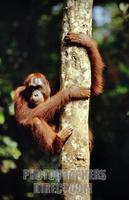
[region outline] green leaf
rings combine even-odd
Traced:
[[[4,144],[8,145],[10,147],[16,148],[17,147],[17,143],[13,141],[7,136],[6,135],[3,139]]]
[[[127,11],[129,7],[129,4],[121,2],[119,5],[120,10],[125,14]]]
[[[108,94],[110,96],[115,96],[127,94],[129,91],[129,90],[126,86],[118,85],[115,89],[111,90]]]
[[[2,126],[5,122],[5,117],[3,112],[1,110],[0,113],[0,123]]]
[[[16,148],[15,148],[12,153],[13,153],[13,157],[15,160],[19,159],[20,155],[21,157],[21,152]]]
[[[9,109],[9,113],[10,115],[14,115],[15,111],[14,113],[14,103],[11,103],[8,108]]]
[[[0,151],[0,157],[7,158],[11,158],[16,160],[20,158],[19,157],[21,156],[21,153],[17,146],[18,146],[17,142],[16,142],[12,140],[11,139],[10,137],[6,136],[0,136],[0,144],[1,142]]]
[[[10,171],[11,169],[15,169],[16,167],[16,165],[14,161],[7,159],[9,160],[2,160],[2,163],[0,169],[1,172],[6,173]]]

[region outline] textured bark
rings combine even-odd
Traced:
[[[77,173],[73,175],[74,177],[69,178],[63,177],[63,184],[69,184],[69,189],[64,188],[64,200],[89,200],[90,196],[89,191],[85,192],[79,192],[78,189],[79,185],[77,185],[77,190],[74,188],[75,184],[80,184],[82,189],[87,183],[87,187],[89,182],[88,178],[83,178],[77,175],[80,170],[85,170],[85,172],[89,173],[89,166],[90,160],[89,149],[88,126],[89,101],[90,100],[85,100],[83,101],[77,101],[69,103],[65,108],[61,120],[61,124],[62,128],[70,127],[74,130],[72,135],[68,140],[63,149],[62,154],[62,160],[61,162],[62,166],[62,170],[68,170],[68,171],[72,170],[73,173]],[[91,76],[90,63],[86,52],[83,48],[73,47],[62,47],[61,56],[61,86],[66,87],[70,86],[74,84],[85,87],[90,88],[91,84]],[[67,1],[64,7],[64,12],[63,25],[62,42],[64,37],[68,32],[72,32],[79,33],[81,32],[86,34],[91,35],[92,13],[92,0],[67,0]],[[70,191],[71,184],[74,184],[72,192]]]

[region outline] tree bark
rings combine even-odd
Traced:
[[[62,161],[61,161],[63,176],[63,190],[65,200],[90,200],[89,181],[89,172],[90,158],[89,149],[88,126],[89,100],[85,100],[83,101],[74,101],[68,104],[65,108],[61,118],[61,127],[64,128],[69,127],[73,128],[73,133],[70,137],[66,143],[62,152]],[[90,63],[86,52],[83,48],[75,47],[64,47],[63,45],[61,52],[61,87],[68,87],[74,84],[85,87],[90,88],[91,84],[91,76]],[[64,13],[62,29],[62,42],[65,35],[69,32],[79,33],[81,32],[91,36],[92,24],[92,0],[67,0],[67,1],[64,7]],[[65,177],[67,173],[67,178]]]

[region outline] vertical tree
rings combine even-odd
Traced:
[[[62,153],[62,170],[66,170],[69,175],[67,178],[63,176],[63,185],[68,184],[69,189],[64,188],[64,194],[65,200],[89,200],[90,196],[89,191],[85,191],[89,184],[89,180],[84,175],[84,170],[88,176],[89,170],[89,166],[90,160],[89,149],[88,126],[89,101],[89,100],[74,102],[69,103],[64,110],[62,116],[61,123],[63,128],[72,127],[74,131],[72,135],[69,139],[67,143],[65,144],[64,149]],[[61,83],[63,87],[66,87],[75,84],[79,85],[86,87],[90,87],[91,83],[91,76],[90,63],[86,52],[83,48],[73,47],[63,47],[61,54]],[[70,32],[80,33],[81,32],[86,34],[91,35],[92,25],[92,6],[93,0],[67,0],[67,1],[64,7],[63,28],[62,40],[67,33]]]

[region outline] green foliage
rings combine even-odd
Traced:
[[[16,167],[16,165],[14,161],[15,160],[19,159],[19,158],[21,155],[21,153],[19,149],[18,150],[18,146],[17,142],[14,142],[10,137],[6,136],[0,136],[0,157],[4,159],[1,162],[0,167],[0,171],[4,173],[10,172],[9,171],[9,170],[17,168]]]
[[[128,14],[129,8],[129,4],[127,3],[121,2],[119,5],[120,10],[122,11],[123,15],[129,16]]]
[[[10,170],[15,169],[16,169],[16,165],[14,161],[10,160],[2,160],[0,170],[0,172],[4,173],[8,173]]]
[[[33,145],[24,139],[17,128],[14,116],[14,106],[13,102],[14,96],[14,89],[20,85],[26,75],[35,71],[40,71],[46,74],[51,82],[53,88],[57,87],[56,78],[58,76],[59,70],[60,41],[59,36],[61,32],[61,16],[62,4],[59,0],[47,1],[37,1],[24,1],[0,3],[0,39],[1,37],[0,45],[0,160],[0,175],[7,175],[2,178],[1,182],[8,183],[11,181],[11,185],[13,185],[19,175],[9,177],[11,173],[17,173],[22,168],[33,168],[44,166],[42,167],[52,168],[52,162],[45,159],[45,155],[39,153],[40,151],[35,149]],[[21,192],[17,196],[24,200],[23,195],[27,199],[31,198],[35,195],[28,191],[32,183],[25,182],[25,186],[28,190],[25,194],[22,194],[22,187],[20,184],[21,181],[19,177],[13,193],[11,187],[3,184],[3,188],[8,188],[6,194],[1,195],[2,189],[1,187],[0,197],[2,200],[9,199],[15,199],[15,193],[17,193],[17,187],[21,188]],[[24,157],[20,157],[22,153]],[[56,162],[53,162],[54,167]],[[18,146],[20,146],[20,151]]]
[[[7,176],[2,177],[3,188],[7,188],[6,194],[3,194],[1,200],[29,199],[33,199],[32,188],[32,183],[26,181],[23,186],[23,181],[19,175],[19,171],[24,168],[56,168],[58,163],[56,156],[52,159],[47,155],[35,148],[32,143],[27,141],[23,135],[19,133],[14,117],[14,106],[12,101],[14,98],[14,90],[23,80],[27,74],[36,71],[40,71],[46,74],[54,90],[58,87],[57,77],[59,78],[61,22],[62,18],[62,6],[64,1],[55,0],[51,1],[29,0],[31,1],[20,1],[14,2],[6,1],[0,4],[0,63],[0,152],[0,173]],[[109,179],[105,184],[107,189],[103,189],[95,185],[95,199],[128,199],[128,197],[121,196],[122,187],[116,189],[115,185],[119,186],[116,180],[125,180],[121,183],[126,182],[126,174],[123,174],[123,171],[127,172],[129,167],[128,159],[129,145],[128,127],[129,123],[128,117],[129,113],[129,58],[128,54],[129,42],[129,4],[125,1],[93,1],[106,10],[110,20],[101,26],[97,26],[94,22],[94,38],[97,40],[107,66],[105,74],[105,93],[101,97],[91,98],[91,124],[93,124],[93,130],[95,137],[94,142],[93,163],[93,168],[107,168]],[[11,185],[15,185],[14,192],[11,187],[5,186],[9,181]],[[44,196],[36,196],[35,199],[44,199]],[[9,176],[13,171],[16,175]],[[1,188],[1,192],[6,190]],[[122,167],[120,171],[118,166]],[[103,15],[100,19],[105,18]],[[109,190],[111,191],[109,195]]]
[[[128,190],[126,184],[128,185],[128,181],[126,180],[124,185],[121,181],[126,179],[126,171],[129,167],[128,157],[129,145],[129,90],[129,58],[128,54],[129,40],[129,3],[123,1],[119,3],[119,1],[110,1],[105,4],[103,8],[107,10],[111,20],[110,22],[100,27],[94,25],[94,37],[98,39],[101,50],[106,64],[105,81],[105,91],[103,95],[99,98],[92,101],[91,120],[91,124],[93,124],[93,129],[95,137],[94,151],[93,156],[93,168],[101,167],[107,170],[108,179],[105,183],[103,195],[101,192],[102,190],[102,185],[100,186],[95,183],[95,192],[94,190],[95,199],[101,199],[105,200],[110,199],[126,199],[126,196],[129,196]],[[110,187],[110,195],[108,191]]]
[[[108,91],[108,95],[112,97],[115,96],[123,95],[128,93],[129,92],[129,88],[127,88],[127,86],[116,85],[118,86],[112,90],[111,89],[109,93]]]
[[[5,116],[2,110],[2,107],[0,110],[0,123],[1,125],[5,123]]]

